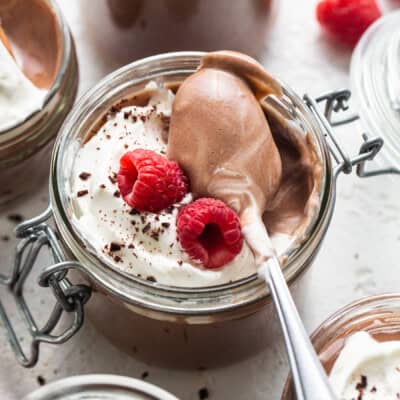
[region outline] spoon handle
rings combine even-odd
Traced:
[[[302,323],[299,315],[282,272],[278,259],[276,257],[272,257],[262,264],[259,269],[259,275],[268,283],[284,336],[291,370],[297,397],[297,400],[332,400],[337,399],[330,386],[327,377]]]

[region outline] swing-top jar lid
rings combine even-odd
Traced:
[[[157,386],[135,379],[121,376],[111,375],[81,375],[60,380],[49,384],[41,388],[24,398],[24,400],[81,400],[85,399],[96,400],[178,400],[177,398]]]
[[[385,161],[399,169],[400,165],[400,11],[395,11],[381,18],[372,25],[363,36],[354,51],[351,63],[351,78],[352,90],[358,106],[358,112],[363,124],[363,128],[371,134],[384,137],[385,145],[381,153],[385,156]]]

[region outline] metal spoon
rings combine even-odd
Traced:
[[[281,268],[279,261],[275,255],[267,261],[261,264],[258,271],[259,276],[266,281],[269,286],[274,304],[277,312],[283,333],[286,346],[296,394],[298,400],[337,400],[330,386],[328,379],[302,323],[294,302],[292,298]]]

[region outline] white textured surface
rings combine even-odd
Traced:
[[[398,291],[400,287],[400,233],[399,178],[382,177],[361,180],[353,176],[342,176],[338,184],[338,196],[335,215],[319,256],[302,283],[300,294],[296,300],[308,330],[312,331],[334,310],[359,297],[389,291]],[[0,339],[1,364],[0,373],[0,398],[10,400],[18,399],[38,386],[37,376],[42,376],[48,381],[75,374],[104,372],[140,377],[143,371],[149,371],[148,381],[160,385],[183,399],[194,400],[198,398],[198,389],[204,386],[208,387],[211,399],[278,399],[287,373],[287,363],[283,345],[276,322],[268,319],[256,333],[263,344],[263,349],[256,355],[222,368],[190,371],[181,371],[157,368],[125,355],[111,345],[87,322],[77,337],[61,347],[44,347],[39,364],[33,370],[26,370],[18,366],[3,335]],[[280,0],[277,9],[277,19],[265,34],[265,40],[261,42],[261,59],[268,69],[289,83],[300,95],[306,91],[312,95],[336,88],[347,87],[350,53],[334,45],[321,36],[314,18],[314,1]],[[81,92],[93,85],[101,77],[121,64],[118,59],[104,53],[102,47],[94,45],[92,32],[88,32],[87,26],[96,24],[99,35],[105,28],[90,7],[97,6],[104,1],[60,0],[76,39],[81,68]],[[40,193],[3,212],[0,221],[0,235],[10,235],[12,227],[6,216],[15,210],[25,217],[33,216],[47,204],[47,191],[44,185]],[[341,131],[341,138],[353,149],[358,148],[359,138],[357,127],[351,126]],[[0,252],[2,271],[6,269],[12,254],[13,241],[6,242],[0,241]],[[41,317],[48,314],[47,300],[40,301],[36,295],[36,309]],[[36,292],[46,300],[50,295],[41,289]],[[130,53],[127,48],[122,54]],[[249,331],[249,338],[255,333]],[[27,296],[33,292],[29,288]]]

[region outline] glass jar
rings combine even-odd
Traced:
[[[56,2],[51,0],[43,0],[45,7],[49,7],[54,14],[59,32],[61,52],[59,65],[53,82],[47,93],[42,109],[29,115],[22,121],[4,131],[0,131],[0,205],[10,201],[36,188],[41,183],[45,182],[48,172],[48,168],[53,141],[64,119],[71,108],[76,96],[78,81],[78,68],[74,42],[66,22]]]
[[[355,99],[356,106],[364,129],[368,132],[378,134],[384,131],[385,147],[384,157],[380,162],[395,166],[398,174],[400,167],[400,9],[381,18],[368,29],[357,45],[351,60],[351,84]]]
[[[79,400],[90,399],[94,400],[98,399],[107,400],[178,400],[177,398],[156,386],[136,379],[114,375],[81,375],[64,379],[48,384],[25,397],[23,400]]]
[[[50,173],[50,207],[41,215],[17,227],[17,234],[23,238],[18,250],[15,270],[27,269],[27,273],[20,273],[1,279],[6,286],[12,290],[19,279],[25,279],[34,261],[34,256],[26,263],[23,256],[34,245],[37,252],[43,244],[51,246],[54,264],[41,270],[39,285],[51,287],[62,310],[74,314],[74,323],[61,335],[33,335],[37,344],[41,342],[59,343],[68,339],[82,326],[85,306],[91,320],[100,331],[125,351],[140,356],[148,349],[152,362],[197,366],[201,366],[211,359],[223,364],[225,360],[233,361],[236,356],[242,357],[269,345],[269,335],[259,335],[266,325],[273,324],[273,311],[269,291],[265,283],[255,275],[228,284],[194,289],[165,286],[125,274],[104,262],[71,222],[73,211],[67,188],[75,156],[94,124],[118,101],[142,89],[151,81],[167,83],[181,81],[196,70],[204,53],[194,52],[179,52],[153,56],[130,64],[104,78],[97,86],[84,95],[65,121],[54,147]],[[377,154],[375,145],[368,143],[361,153],[353,157],[347,156],[336,139],[328,120],[334,112],[345,108],[345,100],[350,96],[346,90],[322,96],[315,101],[308,96],[303,100],[284,83],[279,82],[283,93],[280,99],[282,108],[299,128],[308,133],[313,141],[321,161],[323,173],[320,188],[320,206],[301,243],[287,251],[281,258],[284,275],[289,284],[297,282],[316,256],[329,225],[334,208],[336,178],[341,172],[350,173],[354,165],[362,166]],[[18,340],[9,320],[3,314],[3,320],[13,338],[14,349],[25,366],[32,366],[37,361],[38,347],[27,357],[16,344]],[[58,231],[58,236],[45,221],[53,215]],[[318,110],[317,102],[325,102],[327,119]],[[17,301],[26,307],[19,293],[14,293]],[[52,318],[46,332],[58,321]],[[254,340],[248,341],[249,330],[254,333]],[[141,342],[141,353],[137,352],[136,345]],[[92,291],[92,299],[84,305]],[[72,284],[70,278],[79,283]]]
[[[54,148],[51,170],[51,182],[50,195],[55,221],[64,245],[85,268],[90,279],[101,288],[113,291],[116,287],[131,309],[146,316],[163,320],[186,319],[192,322],[207,323],[244,316],[257,310],[264,301],[268,293],[265,284],[254,275],[230,284],[198,289],[182,288],[153,284],[130,275],[125,275],[111,264],[104,268],[104,262],[71,221],[73,211],[68,191],[72,167],[77,150],[90,134],[91,129],[110,107],[132,94],[143,90],[150,81],[169,83],[180,81],[196,71],[203,53],[186,53],[182,52],[151,57],[131,64],[109,75],[83,97],[79,105],[71,112],[62,129]],[[281,256],[286,260],[283,267],[287,282],[293,282],[310,263],[318,250],[327,227],[332,208],[333,189],[330,159],[327,147],[312,118],[301,99],[288,88],[283,86],[285,97],[294,115],[294,120],[298,125],[311,134],[322,162],[323,174],[320,190],[321,206],[316,217],[306,233],[307,238],[302,245]]]
[[[311,336],[313,344],[328,374],[331,370],[335,361],[344,345],[344,342],[347,337],[359,331],[364,331],[369,332],[372,336],[379,335],[381,340],[385,340],[386,335],[387,340],[391,340],[391,335],[400,333],[400,294],[384,294],[378,296],[368,297],[355,302],[339,310],[322,323],[318,329]],[[296,397],[293,392],[292,381],[288,378],[281,400],[295,400]]]

